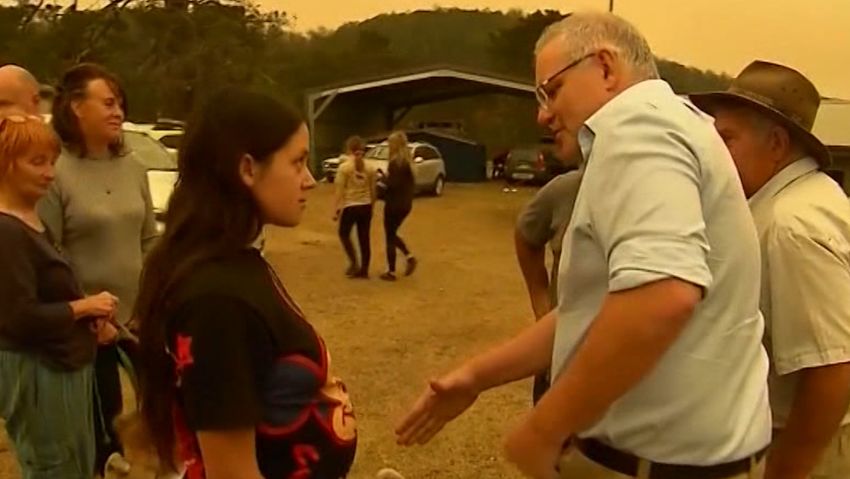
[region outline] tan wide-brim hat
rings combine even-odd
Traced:
[[[755,61],[746,67],[733,81],[727,91],[691,94],[690,99],[696,106],[710,114],[720,105],[732,102],[749,106],[758,110],[787,127],[790,133],[804,145],[808,153],[823,166],[831,165],[831,157],[828,149],[812,132],[814,123],[820,103],[820,95],[812,82],[799,72],[789,67],[764,61]]]

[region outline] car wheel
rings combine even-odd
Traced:
[[[441,196],[443,192],[445,184],[445,180],[443,175],[439,175],[436,179],[432,187],[432,191],[431,191],[434,196]]]

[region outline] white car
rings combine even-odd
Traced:
[[[176,154],[172,153],[145,128],[136,128],[131,124],[124,124],[124,131],[125,146],[146,169],[156,222],[157,231],[160,235],[164,230],[164,215],[167,210],[168,202],[178,179],[178,170]],[[265,234],[261,233],[254,246],[263,253],[265,246]]]
[[[176,156],[179,145],[183,138],[185,132],[181,122],[163,120],[155,124],[139,124],[127,122],[123,125],[126,132],[127,130],[145,133],[155,140],[163,144],[168,152]]]
[[[176,155],[172,154],[165,146],[143,129],[138,129],[124,124],[124,141],[126,147],[142,165],[146,168],[153,206],[157,221],[157,229],[161,233],[163,229],[163,221],[168,202],[178,177]]]
[[[420,142],[411,142],[409,146],[414,163],[413,173],[417,192],[425,192],[437,196],[442,195],[444,189],[446,175],[445,164],[442,155],[436,147],[428,143]],[[381,174],[386,175],[388,170],[389,152],[388,142],[383,142],[368,151],[364,158],[367,164],[377,169]]]

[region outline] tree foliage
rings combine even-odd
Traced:
[[[0,63],[16,63],[25,66],[44,82],[53,83],[64,69],[80,61],[98,61],[117,73],[127,87],[133,119],[148,120],[161,116],[183,118],[198,101],[220,87],[231,84],[247,85],[300,104],[305,90],[317,86],[390,74],[398,71],[437,64],[447,64],[531,79],[533,45],[544,27],[563,16],[557,11],[541,11],[530,14],[446,9],[379,16],[363,22],[346,24],[335,30],[295,33],[291,18],[281,12],[265,12],[244,0],[168,0],[167,6],[157,0],[112,0],[99,10],[78,10],[75,3],[68,7],[39,3],[0,7]],[[661,74],[680,92],[723,87],[729,78],[670,62],[660,61]]]

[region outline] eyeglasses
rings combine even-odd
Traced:
[[[592,52],[570,63],[549,77],[538,85],[535,89],[535,95],[539,105],[543,109],[548,111],[551,105],[551,102],[557,94],[557,90],[551,94],[547,92],[546,87],[559,76],[578,65],[584,61],[596,55],[598,52]]]

